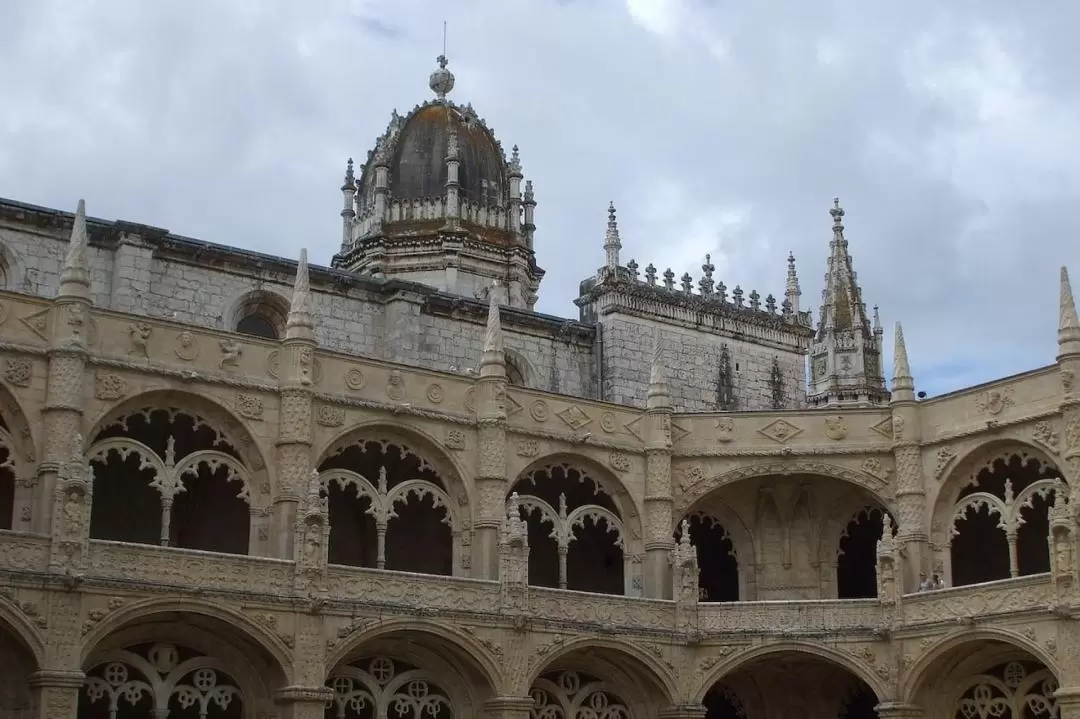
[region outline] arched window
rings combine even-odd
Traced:
[[[272,322],[262,315],[255,313],[243,317],[237,324],[236,331],[239,333],[274,340],[278,339],[278,331]]]

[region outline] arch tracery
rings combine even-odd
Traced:
[[[268,482],[257,485],[242,450],[219,423],[176,402],[164,405],[144,404],[116,412],[109,420],[101,423],[85,455],[94,471],[95,497],[91,513],[90,534],[95,538],[245,554],[252,548],[253,529],[263,525],[269,513]]]
[[[532,464],[510,488],[529,531],[529,574],[530,584],[612,594],[634,594],[640,589],[640,559],[636,555],[640,535],[634,532],[622,509],[633,504],[628,495],[622,498],[609,481],[585,463],[568,458],[554,458]]]

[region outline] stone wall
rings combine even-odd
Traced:
[[[775,356],[782,374],[786,408],[802,408],[805,403],[805,356],[800,352],[761,345],[700,330],[662,324],[647,319],[612,313],[602,318],[603,365],[602,378],[605,401],[644,407],[653,353],[654,334],[657,327],[661,327],[662,359],[676,411],[714,411],[719,409],[720,373],[722,346],[727,345],[731,370],[736,410],[772,410],[772,387],[770,380]]]

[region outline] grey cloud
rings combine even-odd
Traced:
[[[868,304],[880,304],[886,324],[902,318],[919,387],[935,393],[1053,361],[1057,266],[1080,263],[1076,207],[1080,170],[1077,160],[1078,49],[1070,31],[1080,19],[1080,6],[1059,0],[1021,11],[1006,1],[881,4],[850,0],[725,3],[681,0],[682,17],[661,35],[635,22],[627,3],[483,0],[322,3],[219,3],[39,0],[0,8],[0,67],[13,68],[0,109],[0,195],[68,209],[84,195],[93,214],[152,223],[210,240],[293,255],[304,244],[317,262],[327,263],[340,238],[338,190],[346,156],[363,159],[395,107],[404,112],[428,97],[427,77],[442,46],[442,19],[449,20],[449,56],[458,82],[452,98],[473,103],[507,147],[519,143],[527,176],[536,184],[539,261],[548,269],[540,309],[567,315],[582,272],[601,262],[607,200],[616,201],[627,256],[697,276],[708,251],[727,285],[781,294],[789,249],[797,255],[806,305],[816,312],[828,248],[831,197],[842,197],[851,249]]]

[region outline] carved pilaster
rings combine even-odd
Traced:
[[[292,557],[296,564],[294,581],[298,590],[316,593],[324,589],[328,562],[328,548],[330,531],[328,507],[328,501],[323,494],[324,488],[317,470],[313,470],[309,475],[308,487],[302,509],[297,515],[293,532],[295,539]]]
[[[531,710],[536,706],[533,697],[498,696],[485,701],[483,705],[484,715],[489,719],[529,719]]]
[[[921,707],[917,705],[898,702],[883,702],[875,707],[876,712],[879,719],[922,719],[925,715],[925,710]]]
[[[926,486],[923,474],[918,429],[918,406],[902,326],[898,322],[895,329],[894,352],[894,365],[891,402],[892,416],[893,451],[896,470],[896,499],[897,541],[901,554],[907,559],[899,567],[901,574],[898,578],[897,594],[916,590],[921,573],[930,574],[929,534],[926,516]]]
[[[876,550],[877,562],[878,599],[885,605],[900,603],[903,590],[896,573],[898,560],[897,542],[892,533],[892,522],[886,514],[883,523],[882,537],[878,540]]]
[[[483,347],[475,390],[478,431],[478,474],[476,480],[479,498],[474,546],[474,574],[482,578],[493,579],[498,578],[500,529],[506,516],[505,500],[508,489],[506,462],[507,449],[506,432],[506,371],[499,305],[499,287],[496,283],[490,288],[488,314]]]
[[[1049,513],[1049,541],[1051,573],[1059,601],[1066,601],[1076,580],[1077,567],[1076,560],[1076,525],[1075,509],[1061,488],[1055,491]]]
[[[60,463],[54,487],[51,538],[50,567],[57,571],[77,571],[84,567],[89,549],[89,529],[92,505],[93,485],[93,473],[85,458],[83,451],[84,440],[77,432],[72,438],[68,459]]]
[[[659,719],[704,719],[707,713],[707,707],[697,704],[681,704],[662,708],[658,713]]]
[[[672,595],[675,602],[677,631],[690,634],[698,630],[698,611],[700,576],[696,549],[691,542],[688,520],[683,520],[680,539],[670,554],[672,571]]]
[[[673,500],[671,492],[671,450],[660,447],[654,447],[646,450],[646,492],[644,504],[644,541],[645,557],[644,578],[645,596],[653,598],[672,598],[668,592],[671,585],[670,565],[667,559],[675,543],[672,536],[673,516]],[[662,420],[659,415],[647,418],[659,427]],[[663,420],[671,421],[669,416],[663,416]]]
[[[29,683],[34,694],[37,719],[76,719],[78,707],[79,693],[85,678],[83,671],[73,670],[71,671],[40,671],[31,675]]]
[[[274,695],[275,703],[282,707],[282,719],[324,719],[327,703],[333,699],[333,691],[328,687],[317,683],[309,686],[294,685],[280,689]]]
[[[522,616],[527,615],[529,603],[529,575],[528,570],[529,556],[528,533],[527,525],[521,515],[516,491],[508,501],[504,520],[500,528],[499,553],[499,577],[501,592],[501,606],[504,613]]]

